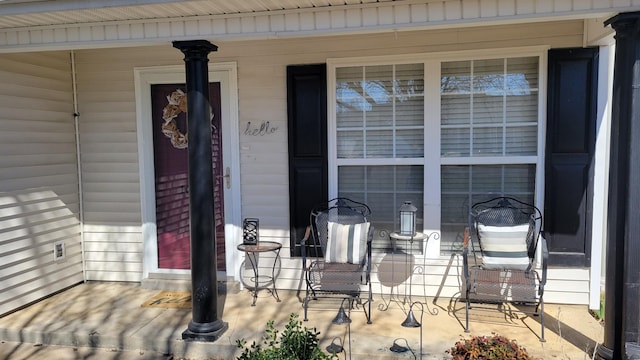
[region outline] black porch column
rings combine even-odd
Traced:
[[[228,324],[217,318],[217,285],[213,193],[212,153],[209,93],[208,64],[208,53],[218,50],[216,46],[205,40],[195,40],[193,41],[175,41],[172,45],[184,53],[186,76],[187,106],[188,140],[188,166],[190,218],[191,266],[192,292],[192,319],[183,334],[184,340],[215,341],[228,328]]]
[[[603,346],[598,347],[598,356],[603,359],[637,359],[637,347],[640,341],[640,95],[640,12],[620,14],[606,21],[604,25],[611,25],[616,32],[616,47],[613,86],[609,191],[605,299],[605,330]]]

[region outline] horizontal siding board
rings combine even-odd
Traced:
[[[141,253],[142,249],[142,242],[127,242],[105,241],[90,241],[85,242],[85,252],[96,252],[119,253]],[[91,234],[87,234],[86,238],[91,238]]]
[[[54,242],[60,241],[65,243],[65,250],[67,259],[76,256],[81,256],[82,251],[80,242],[76,240],[79,233],[76,233],[76,239],[67,236],[47,242],[42,242],[29,246],[23,247],[16,251],[4,253],[4,255],[6,262],[0,266],[0,278],[7,274],[7,269],[17,266],[24,266],[23,262],[36,259],[43,262],[49,262],[53,260]]]
[[[35,166],[44,163],[52,165],[53,164],[68,164],[69,160],[75,159],[75,150],[74,152],[58,154],[53,154],[49,153],[45,154],[13,155],[3,155],[0,159],[0,168],[7,168],[16,164],[19,163],[23,166]],[[76,196],[77,194],[77,187],[76,190]]]
[[[121,211],[97,211],[93,212],[89,211],[86,211],[85,216],[85,221],[93,223],[102,219],[106,219],[105,222],[115,223],[130,224],[136,224],[140,225],[140,211],[139,209],[136,211],[132,211],[128,213]]]
[[[73,121],[73,111],[71,107],[66,111],[58,111],[55,109],[50,110],[45,108],[38,108],[32,107],[30,108],[7,108],[3,109],[3,117],[15,120],[22,120],[26,121],[37,120],[48,120],[48,119],[64,121]]]
[[[102,153],[107,153],[111,152],[118,153],[137,154],[137,147],[136,143],[120,143],[116,144],[112,143],[83,143],[82,152],[95,153],[93,152]],[[131,139],[135,137],[133,137],[127,137]],[[84,141],[81,137],[81,141]]]
[[[63,220],[57,219],[56,222],[51,222],[43,224],[33,225],[10,231],[6,231],[0,232],[0,253],[9,253],[14,252],[26,247],[41,243],[50,242],[57,240],[66,238],[79,240],[80,228],[77,219],[69,218]]]
[[[23,227],[25,223],[31,224],[54,221],[57,219],[76,215],[78,211],[78,204],[67,204],[60,201],[41,202],[28,204],[21,204],[15,207],[0,209],[0,227],[4,230],[9,230],[16,227]]]
[[[53,280],[58,276],[64,277],[79,273],[82,277],[82,272],[77,270],[82,267],[82,261],[81,256],[77,256],[74,258],[67,258],[62,262],[54,262],[52,258],[50,262],[46,262],[37,267],[16,273],[15,275],[7,276],[0,278],[3,284],[3,288],[5,292],[11,293],[13,289],[34,283],[38,283],[42,281],[49,281]]]
[[[84,191],[87,192],[105,193],[113,191],[118,192],[133,192],[138,193],[140,184],[139,185],[139,181],[133,182],[125,182],[121,181],[115,182],[107,182],[108,179],[102,179],[104,181],[97,182],[101,179],[96,179],[94,181],[88,182],[83,182]],[[89,174],[83,176],[89,177]]]
[[[11,130],[2,132],[0,136],[0,140],[5,144],[35,144],[40,143],[57,144],[68,144],[70,148],[74,147],[75,136],[74,136],[73,132],[69,133],[65,132],[49,132],[41,130],[39,131],[30,131],[25,135],[25,131],[15,131]]]
[[[16,96],[19,94],[14,93],[9,95],[0,94],[0,103],[11,103],[13,109],[24,109],[45,108],[50,110],[68,114],[69,108],[69,103],[72,99],[68,95],[63,99],[53,99],[29,98],[24,97],[24,95]]]
[[[56,133],[69,133],[73,134],[75,130],[72,123],[69,122],[69,117],[59,118],[45,118],[34,120],[32,119],[28,121],[17,119],[13,119],[3,116],[3,123],[7,131],[17,132],[20,131],[46,131]]]
[[[134,262],[118,261],[92,261],[90,267],[87,267],[87,270],[91,271],[100,272],[119,272],[136,273],[140,274],[142,271],[142,262],[138,261]]]
[[[44,164],[36,166],[14,166],[11,172],[3,172],[3,176],[0,176],[0,180],[9,179],[17,179],[38,177],[57,176],[69,176],[69,182],[75,181],[77,174],[77,166],[74,164],[66,164],[62,164],[44,165]]]
[[[52,199],[59,199],[66,202],[66,197],[72,195],[77,199],[77,185],[65,184],[65,185],[54,187],[49,186],[40,188],[17,191],[18,192],[6,192],[0,193],[0,208],[10,207],[22,203],[31,203],[41,201],[48,201]]]
[[[64,89],[58,89],[58,87],[51,89],[35,84],[32,86],[26,83],[21,83],[19,84],[14,84],[10,87],[4,87],[0,88],[0,95],[7,96],[29,96],[36,101],[42,100],[49,101],[55,101],[68,102],[72,95]],[[0,77],[2,77],[3,72],[0,69]],[[4,73],[6,75],[9,73],[5,72]]]
[[[131,233],[141,234],[141,228],[138,226],[118,225],[102,224],[89,223],[85,223],[83,227],[85,234],[127,234]]]
[[[64,67],[59,69],[49,66],[43,66],[30,64],[27,62],[15,62],[4,57],[1,61],[2,67],[2,71],[10,74],[20,79],[25,78],[36,78],[41,79],[45,88],[47,88],[47,83],[52,84],[58,84],[58,87],[70,89],[70,85],[68,82],[71,70],[68,59],[66,63],[58,63],[57,65]],[[48,64],[52,66],[57,64]]]
[[[85,273],[86,279],[88,281],[112,281],[133,282],[137,282],[141,281],[141,272],[134,272],[98,271],[87,270]]]
[[[44,183],[48,184],[51,186],[57,186],[73,184],[72,179],[77,185],[77,177],[73,178],[68,175],[51,175],[45,176],[34,177],[15,179],[3,179],[2,184],[4,188],[9,191],[13,191],[25,188],[33,188],[41,186]]]
[[[47,206],[57,206],[71,202],[77,202],[77,187],[68,187],[55,190],[49,190],[39,191],[38,189],[34,189],[29,192],[17,193],[8,193],[0,194],[0,211],[9,207],[37,204],[41,204]]]
[[[140,204],[135,204],[137,203],[131,201],[126,203],[110,201],[102,201],[104,202],[88,203],[84,206],[84,210],[88,213],[101,211],[102,212],[113,212],[134,213],[140,211]]]
[[[107,263],[120,262],[142,263],[141,253],[135,252],[85,252],[85,261],[92,263],[92,269],[94,270],[97,268],[93,267],[93,262],[103,262]]]
[[[0,279],[11,277],[15,278],[16,276],[41,268],[45,265],[54,264],[53,251],[53,246],[51,245],[46,247],[42,247],[37,253],[35,250],[13,255],[11,257],[10,262],[0,267]],[[64,261],[72,263],[82,262],[82,254],[79,243],[74,246],[65,246],[66,255]]]
[[[132,198],[135,199],[139,198],[139,192],[118,192],[110,191],[101,193],[93,192],[89,192],[84,194],[84,200],[88,203],[94,202],[97,203],[107,202],[107,203],[111,202],[124,203],[132,200]]]
[[[51,154],[51,153],[58,154],[68,154],[71,156],[75,157],[76,150],[74,145],[70,144],[52,143],[54,144],[44,143],[21,143],[26,146],[17,146],[14,144],[0,144],[0,153],[11,155],[28,155]]]

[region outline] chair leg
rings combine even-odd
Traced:
[[[368,311],[365,311],[365,313],[367,320],[367,324],[372,324],[371,317],[371,305],[373,300],[372,295],[372,287],[371,282],[369,282],[369,286],[368,301],[367,308],[368,306]]]
[[[539,315],[540,313],[541,331],[541,342],[546,342],[544,332],[545,332],[544,315],[544,304],[543,299],[544,298],[540,297],[540,310]]]
[[[465,333],[469,333],[469,312],[471,308],[470,303],[469,295],[469,291],[468,290],[466,294],[465,309]]]
[[[307,310],[308,312],[309,298],[309,293],[310,291],[308,285],[305,293],[305,297],[303,301],[304,315],[303,321],[308,321]]]

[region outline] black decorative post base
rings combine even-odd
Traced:
[[[199,341],[212,342],[220,338],[223,333],[228,329],[228,323],[218,320],[211,323],[197,323],[192,320],[189,322],[187,330],[182,333],[183,340],[188,341]]]

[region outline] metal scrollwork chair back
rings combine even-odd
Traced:
[[[466,286],[465,331],[469,332],[469,313],[474,303],[534,305],[535,310],[531,313],[540,317],[541,329],[540,341],[544,341],[544,304],[543,297],[547,276],[548,248],[541,229],[542,223],[542,215],[539,209],[532,205],[511,197],[499,197],[474,204],[471,208],[468,227],[465,231],[463,250],[464,282]],[[540,262],[537,262],[538,249],[540,249]]]
[[[323,297],[339,296],[351,298],[350,304],[362,305],[367,319],[367,323],[371,324],[371,313],[372,291],[370,274],[371,270],[371,245],[374,230],[369,221],[371,210],[367,205],[347,198],[336,198],[314,208],[310,215],[310,225],[302,242],[302,258],[306,284],[306,293],[303,301],[304,313],[304,320],[308,319],[307,314],[310,301]],[[362,293],[366,293],[366,300],[361,297]]]

